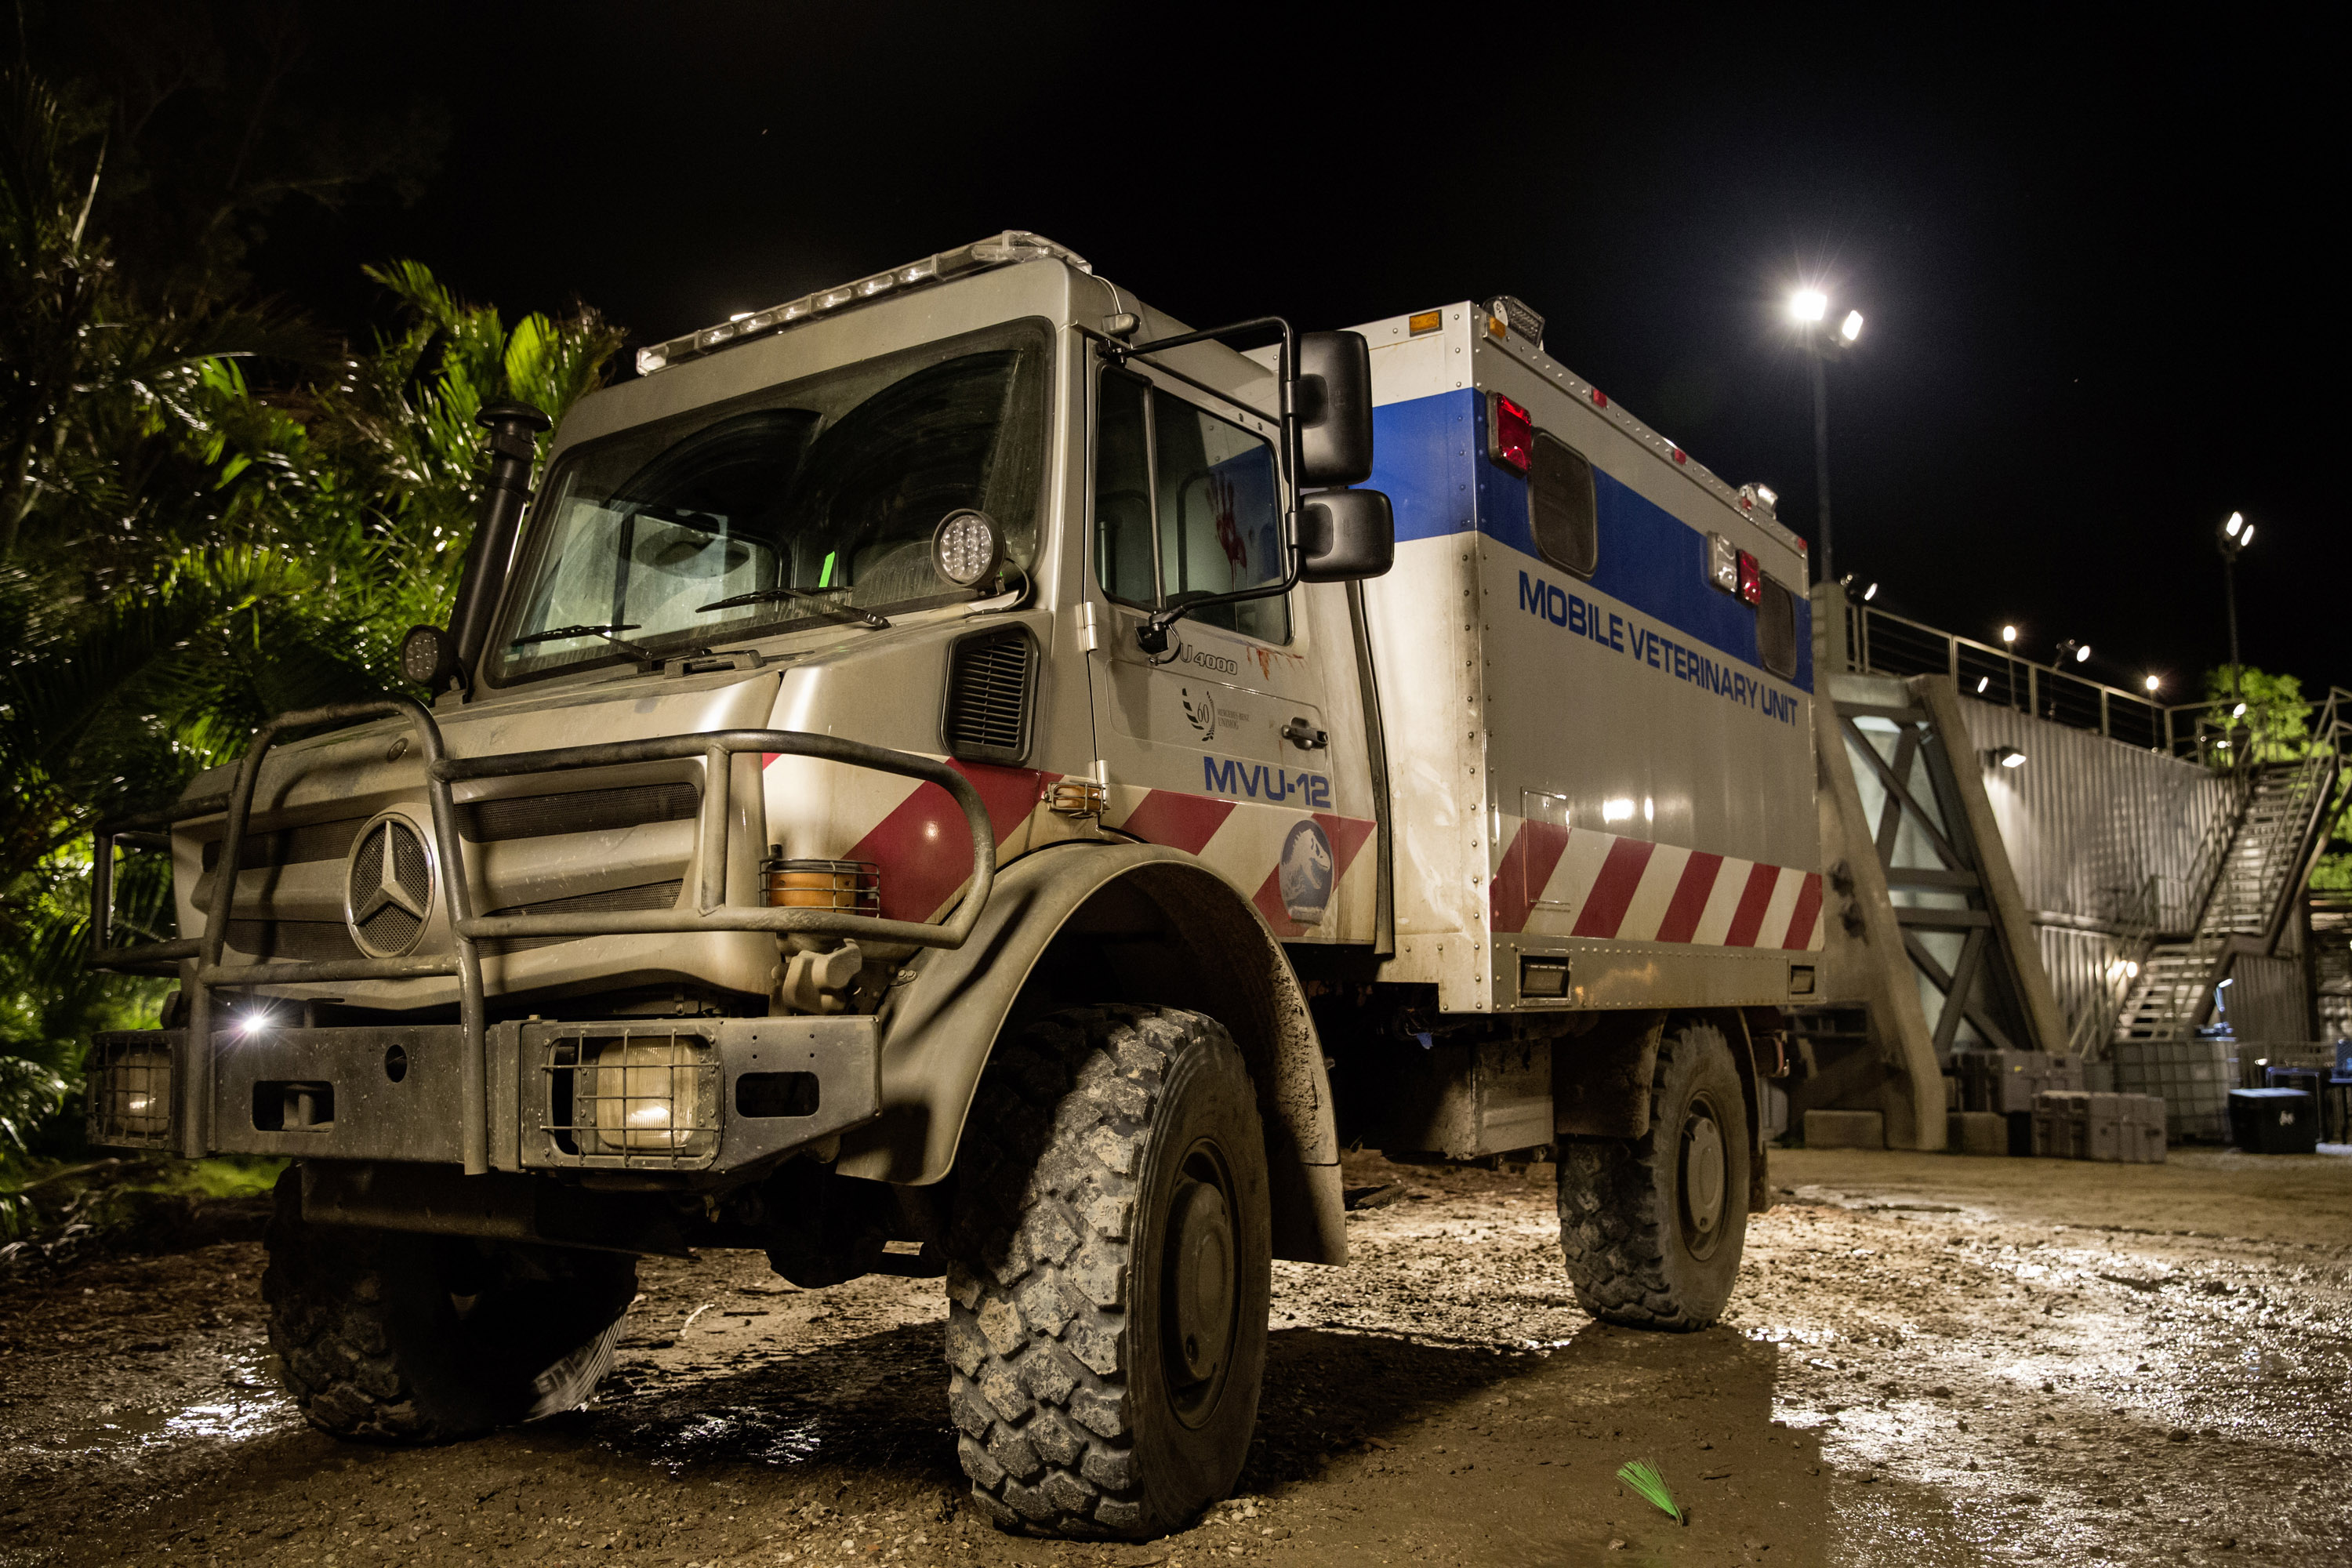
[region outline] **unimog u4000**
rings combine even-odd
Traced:
[[[1763,1181],[1761,1106],[1781,1060],[1780,1005],[1811,989],[1819,910],[1803,551],[1756,489],[1733,490],[1542,353],[1540,320],[1509,298],[1307,334],[1272,319],[1194,332],[1041,237],[1013,231],[643,351],[636,378],[585,397],[556,432],[534,497],[535,412],[490,408],[488,483],[450,626],[410,634],[403,670],[424,695],[281,715],[167,810],[101,828],[95,847],[96,963],[177,978],[162,1027],[96,1041],[90,1130],[106,1145],[292,1156],[268,1244],[270,1332],[294,1396],[320,1428],[373,1440],[445,1441],[582,1402],[608,1367],[640,1256],[741,1247],[811,1289],[878,1272],[944,1278],[950,1407],[976,1502],[1007,1528],[1131,1538],[1178,1527],[1234,1484],[1256,1419],[1274,1258],[1343,1265],[1341,1140],[1433,1160],[1555,1151],[1567,1272],[1590,1310],[1620,1321],[1691,1328],[1721,1310]],[[178,936],[113,946],[119,858],[168,855]]]

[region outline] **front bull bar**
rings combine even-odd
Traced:
[[[456,975],[460,988],[462,1152],[467,1174],[488,1173],[488,1028],[478,942],[492,939],[758,931],[955,949],[968,939],[990,897],[995,868],[994,829],[976,789],[953,767],[926,757],[825,735],[783,731],[723,731],[472,758],[450,758],[433,714],[413,698],[391,698],[283,713],[257,731],[228,792],[203,796],[97,828],[93,841],[91,967],[155,973],[196,961],[186,982],[188,1058],[173,1079],[180,1154],[199,1158],[211,1148],[214,1094],[213,1016],[217,988]],[[447,890],[453,951],[448,954],[318,961],[222,962],[261,762],[284,732],[395,716],[408,719],[422,747],[436,856]],[[911,777],[947,789],[965,816],[971,833],[973,872],[956,907],[940,922],[900,921],[823,909],[729,905],[725,887],[730,826],[730,758],[745,752],[801,756]],[[457,783],[696,757],[705,763],[695,849],[695,905],[681,910],[476,915],[452,788]],[[226,823],[202,934],[119,948],[111,947],[114,848],[170,849],[172,826],[225,811]]]

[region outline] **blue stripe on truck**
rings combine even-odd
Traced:
[[[1570,587],[1578,579],[1543,561],[1535,545],[1528,519],[1526,481],[1486,459],[1483,396],[1465,389],[1378,406],[1375,410],[1376,466],[1368,484],[1391,497],[1400,542],[1477,531],[1523,554],[1546,579]],[[1761,669],[1754,610],[1712,585],[1706,574],[1706,534],[1594,466],[1600,545],[1598,564],[1590,583],[1593,588],[1723,654]],[[1812,690],[1811,608],[1803,583],[1785,584],[1795,598],[1799,658],[1793,686]]]

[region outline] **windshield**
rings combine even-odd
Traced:
[[[1011,563],[1026,569],[1034,552],[1043,475],[1048,328],[1041,321],[1014,323],[822,374],[590,442],[568,453],[543,487],[516,611],[493,652],[499,682],[625,660],[633,655],[593,632],[538,641],[550,630],[597,627],[656,656],[824,623],[862,624],[869,612],[915,609],[972,598],[935,574],[929,551],[934,527],[951,511],[976,507],[997,523]],[[720,609],[718,602],[765,591],[760,600]]]

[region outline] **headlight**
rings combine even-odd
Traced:
[[[601,1152],[684,1152],[698,1137],[717,1131],[705,1086],[710,1073],[697,1039],[657,1036],[610,1041],[594,1056],[593,1124]]]
[[[950,512],[937,527],[931,545],[934,567],[941,577],[961,587],[973,587],[994,574],[1003,562],[1003,540],[994,523],[980,511],[967,509]]]
[[[98,1042],[91,1080],[90,1135],[93,1142],[111,1146],[161,1146],[170,1133],[173,1089],[172,1056],[168,1047],[158,1044],[101,1040]]]

